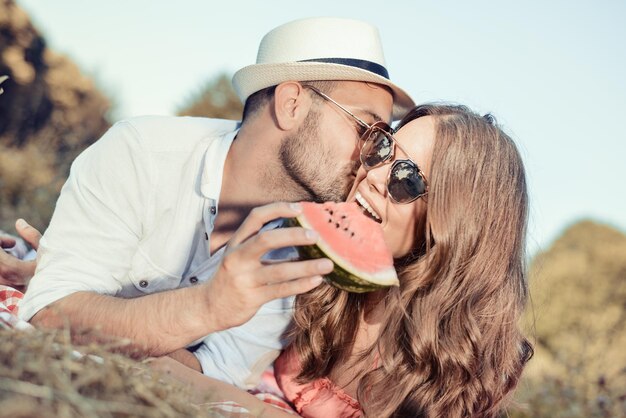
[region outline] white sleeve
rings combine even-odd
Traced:
[[[270,301],[263,306],[251,320],[240,326],[212,334],[206,337],[198,349],[194,352],[201,365],[204,374],[217,379],[234,385],[242,389],[251,389],[258,385],[261,375],[278,356],[286,343],[284,336],[292,318],[294,297]]]
[[[69,177],[62,190],[50,224],[40,243],[37,269],[19,309],[21,319],[28,320],[44,307],[66,296],[79,291],[91,291],[103,294],[114,295],[126,285],[123,281],[127,274],[141,234],[146,202],[152,192],[150,181],[150,161],[147,151],[143,149],[139,135],[130,122],[120,122],[115,125],[99,140],[83,152],[73,163]]]

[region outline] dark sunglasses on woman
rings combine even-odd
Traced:
[[[410,159],[399,159],[394,161],[395,147],[399,148],[407,155],[407,153],[394,138],[391,132],[391,128],[384,122],[375,122],[364,134],[362,138],[364,142],[360,152],[360,159],[363,166],[367,171],[393,161],[387,180],[387,189],[389,196],[395,203],[404,204],[412,202],[426,195],[428,191],[428,183],[424,174],[415,162]]]

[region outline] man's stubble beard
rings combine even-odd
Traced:
[[[291,188],[296,200],[305,200],[321,202],[326,201],[343,201],[347,196],[354,180],[356,171],[359,163],[354,162],[338,169],[332,150],[324,146],[319,136],[319,129],[320,113],[312,110],[307,117],[303,124],[293,136],[285,137],[280,145],[279,154],[280,161],[288,179],[277,179],[275,186],[279,188]],[[286,194],[292,194],[288,190]],[[284,184],[289,181],[290,185]]]

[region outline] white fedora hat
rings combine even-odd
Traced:
[[[296,20],[277,27],[264,36],[259,47],[256,64],[244,67],[233,75],[233,86],[243,103],[252,94],[260,90],[288,81],[341,80],[370,82],[386,86],[392,90],[394,97],[393,118],[400,118],[415,104],[406,92],[391,82],[387,71],[378,29],[367,23],[350,19],[322,17]]]

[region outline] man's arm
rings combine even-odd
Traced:
[[[260,258],[270,250],[290,246],[310,245],[316,242],[318,237],[316,233],[302,228],[284,228],[257,233],[264,224],[279,217],[293,217],[301,212],[298,204],[275,203],[254,209],[230,240],[223,260],[212,280],[199,286],[163,292],[133,299],[124,299],[84,292],[77,292],[63,298],[36,314],[31,321],[36,326],[61,327],[68,322],[73,329],[99,329],[101,333],[129,339],[134,343],[133,349],[149,356],[163,356],[211,333],[240,325],[250,320],[260,307],[271,300],[307,292],[322,282],[321,275],[331,272],[334,264],[328,259],[300,261],[270,265],[261,264]]]
[[[79,341],[98,339],[110,340],[110,336],[129,340],[130,345],[120,348],[123,352],[137,357],[156,356],[163,356],[217,330],[210,322],[205,320],[203,293],[194,288],[183,288],[149,295],[132,299],[126,299],[89,292],[76,292],[61,299],[38,312],[30,321],[34,326],[46,328],[62,328],[68,324]],[[84,333],[89,330],[95,333]]]
[[[132,284],[127,278],[140,240],[146,206],[154,183],[151,167],[150,154],[130,123],[124,122],[115,125],[98,141],[82,153],[73,163],[69,177],[62,189],[51,221],[39,245],[36,271],[20,306],[19,317],[29,322],[38,311],[76,292],[87,291],[105,295],[114,295]]]

